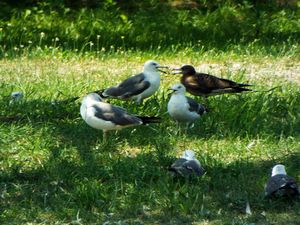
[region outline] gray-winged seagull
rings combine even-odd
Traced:
[[[295,179],[291,177],[288,176],[285,169],[285,165],[278,164],[274,166],[272,170],[272,174],[268,181],[268,182],[265,188],[265,196],[268,197],[275,196],[273,197],[291,196],[289,197],[299,195],[299,187]]]
[[[108,103],[102,101],[102,99],[97,93],[91,93],[83,98],[82,103],[80,109],[80,113],[85,122],[90,126],[96,129],[101,129],[103,132],[103,140],[105,140],[107,131],[112,130],[117,130],[128,127],[150,123],[155,123],[159,122],[159,118],[155,117],[145,117],[132,115],[126,112],[126,110],[120,107],[112,105]]]
[[[187,177],[194,175],[198,176],[202,176],[204,173],[204,171],[202,167],[201,166],[200,162],[196,159],[195,154],[192,150],[185,150],[182,156],[172,164],[169,170],[174,172],[182,176]]]
[[[190,122],[191,123],[200,118],[200,116],[207,112],[204,106],[198,103],[193,99],[189,97],[185,96],[186,89],[185,89],[184,85],[180,84],[176,84],[171,87],[171,89],[173,92],[170,99],[168,103],[168,112],[171,117],[175,120],[180,123],[187,123],[187,126]]]
[[[104,98],[110,98],[108,97],[122,99],[126,100],[131,99],[140,104],[144,99],[149,97],[155,93],[158,89],[160,85],[160,72],[165,72],[158,69],[161,68],[169,68],[165,66],[161,66],[156,62],[152,60],[148,60],[144,65],[143,72],[132,77],[128,78],[119,84],[97,92]]]

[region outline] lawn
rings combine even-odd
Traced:
[[[284,164],[289,175],[300,181],[300,75],[300,63],[298,55],[239,54],[235,52],[198,52],[187,49],[176,52],[138,52],[122,51],[111,53],[99,53],[85,56],[65,55],[58,52],[29,57],[27,55],[9,59],[2,58],[0,62],[0,163],[0,224],[217,224],[300,224],[300,201],[264,199],[264,186],[270,174],[272,166],[278,163]],[[65,104],[53,104],[53,101],[60,101],[76,96],[82,97],[88,92],[116,84],[123,79],[141,71],[144,62],[149,59],[155,59],[162,65],[177,67],[183,64],[192,64],[200,71],[246,83],[251,83],[257,92],[212,97],[208,100],[212,111],[205,115],[185,134],[177,135],[175,125],[166,112],[168,97],[167,87],[180,81],[178,75],[162,75],[162,85],[157,94],[138,106],[131,102],[109,101],[137,114],[161,116],[163,123],[122,130],[110,133],[107,143],[102,143],[102,132],[89,127],[81,118],[79,112],[80,100]],[[166,168],[186,149],[193,149],[206,172],[202,177],[188,180],[172,176]],[[8,96],[13,91],[24,92],[24,99],[13,103]],[[251,206],[252,216],[245,213],[247,200]],[[5,121],[5,117],[17,116],[16,120]],[[277,87],[273,91],[263,92],[273,87]]]

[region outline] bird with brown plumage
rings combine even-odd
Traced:
[[[250,89],[244,87],[251,86],[252,85],[248,84],[238,83],[234,81],[227,79],[221,78],[208,74],[202,73],[198,73],[193,66],[189,65],[185,65],[177,69],[173,69],[173,74],[182,74],[181,82],[189,93],[196,96],[203,96],[205,97],[229,93],[240,93],[246,91],[253,91]]]

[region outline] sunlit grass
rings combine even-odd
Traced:
[[[298,57],[246,56],[240,56],[236,53],[206,52],[202,54],[187,50],[174,53],[130,52],[80,56],[58,51],[52,55],[47,53],[34,56],[0,60],[1,102],[0,117],[20,115],[20,120],[0,123],[0,196],[0,224],[22,224],[26,223],[43,224],[66,223],[101,224],[107,221],[111,224],[204,224],[296,224],[299,220],[300,201],[293,202],[277,200],[271,201],[263,199],[263,190],[272,166],[278,162],[286,165],[288,173],[299,181],[300,140],[299,135],[300,131],[299,80],[297,76],[299,69]],[[257,92],[240,95],[230,95],[213,97],[209,100],[212,111],[202,117],[186,135],[176,135],[174,123],[165,112],[168,99],[167,87],[179,81],[179,77],[174,75],[162,75],[162,86],[157,94],[140,107],[130,102],[110,101],[138,114],[162,116],[163,124],[125,129],[117,133],[111,132],[107,143],[102,143],[102,133],[87,126],[79,115],[79,101],[65,105],[53,105],[51,101],[67,99],[71,96],[83,96],[88,92],[113,85],[125,78],[141,71],[144,62],[149,59],[156,59],[160,64],[177,67],[183,64],[193,64],[200,71],[209,72],[219,76],[253,84],[254,89],[260,91],[279,86],[271,92]],[[187,148],[195,151],[206,172],[203,177],[189,181],[171,176],[167,170],[168,166]],[[20,91],[24,93],[24,99],[18,102],[10,102],[9,96],[12,91]],[[248,198],[253,215],[245,215],[246,199]]]

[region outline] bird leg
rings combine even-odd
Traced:
[[[103,131],[103,142],[106,143],[108,134],[108,131],[104,130]]]
[[[188,132],[189,126],[191,124],[188,123],[187,122],[184,130],[185,137],[187,134],[187,130]]]
[[[181,135],[181,130],[180,123],[176,121],[176,130],[175,135]]]
[[[204,105],[207,109],[209,105],[208,96],[204,96]]]

